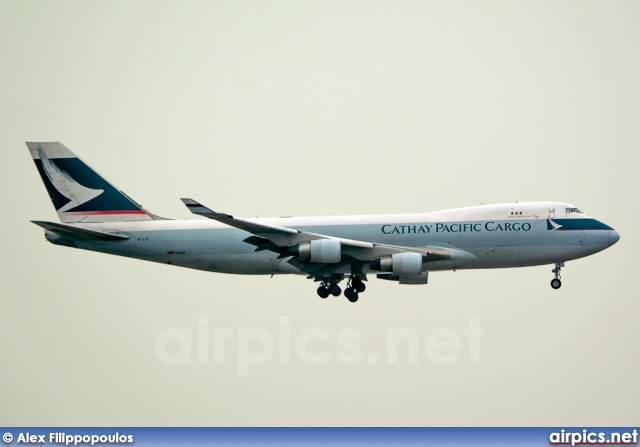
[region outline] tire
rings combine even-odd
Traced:
[[[366,285],[361,281],[359,281],[354,284],[354,286],[355,290],[359,293],[361,293],[365,291],[366,289]]]
[[[348,299],[350,299],[353,295],[355,292],[355,291],[353,287],[349,287],[344,290],[344,296]]]
[[[560,288],[561,286],[561,282],[559,279],[555,279],[555,277],[551,282],[551,287],[556,290]]]
[[[359,297],[357,292],[353,289],[350,289],[353,290],[350,292],[348,296],[345,291],[345,295],[349,301],[353,303],[357,302]]]
[[[317,293],[319,297],[324,299],[328,297],[329,295],[329,291],[326,287],[322,286],[321,286],[317,289]]]
[[[337,297],[338,296],[340,295],[342,291],[340,287],[336,284],[334,284],[330,286],[329,291],[332,295]]]

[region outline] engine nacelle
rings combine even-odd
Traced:
[[[370,265],[371,269],[386,272],[391,272],[395,275],[402,276],[414,276],[422,275],[422,255],[418,253],[414,253],[402,253],[394,254],[390,256],[386,256],[374,261]]]
[[[336,263],[341,261],[341,245],[340,241],[333,239],[320,239],[301,243],[293,247],[289,248],[288,252],[302,259],[308,259],[312,262],[325,263]]]

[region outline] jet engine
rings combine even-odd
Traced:
[[[301,259],[308,259],[312,262],[325,263],[336,263],[341,261],[341,242],[335,239],[319,239],[300,243],[288,249],[288,252]]]
[[[402,253],[394,254],[390,256],[386,256],[370,263],[370,269],[385,272],[391,272],[395,275],[404,276],[416,276],[422,274],[422,254],[410,252],[408,253]]]

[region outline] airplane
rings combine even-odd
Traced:
[[[346,279],[345,298],[354,303],[366,288],[367,274],[375,274],[377,278],[405,285],[427,284],[429,272],[455,270],[521,267],[554,264],[551,288],[561,288],[561,270],[565,262],[595,254],[615,244],[621,236],[613,228],[585,214],[571,204],[559,202],[520,202],[475,206],[428,213],[382,215],[261,218],[246,219],[212,210],[189,198],[180,199],[192,213],[208,219],[174,220],[156,216],[105,179],[59,142],[26,142],[28,148],[61,222],[31,221],[44,229],[46,239],[53,244],[212,272],[247,275],[299,274],[320,283],[317,292],[321,299],[342,294],[340,283]]]

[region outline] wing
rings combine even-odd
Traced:
[[[360,241],[341,238],[335,238],[328,236],[306,232],[286,227],[276,226],[244,219],[223,213],[216,212],[191,199],[187,199],[183,198],[182,200],[192,213],[206,217],[236,228],[243,230],[270,241],[280,247],[291,247],[301,242],[314,240],[327,239],[332,239],[339,240],[342,244],[356,247],[367,248],[373,248],[375,244]]]
[[[227,214],[214,211],[191,199],[182,199],[192,213],[206,217],[253,234],[243,241],[256,246],[256,251],[267,250],[279,253],[281,258],[290,258],[287,262],[312,278],[326,277],[347,266],[351,266],[351,273],[363,276],[362,266],[377,261],[384,257],[406,253],[413,253],[421,255],[421,262],[450,259],[452,250],[439,247],[427,247],[421,248],[396,246],[336,237],[303,231],[291,228],[267,224],[253,220],[248,220]]]

